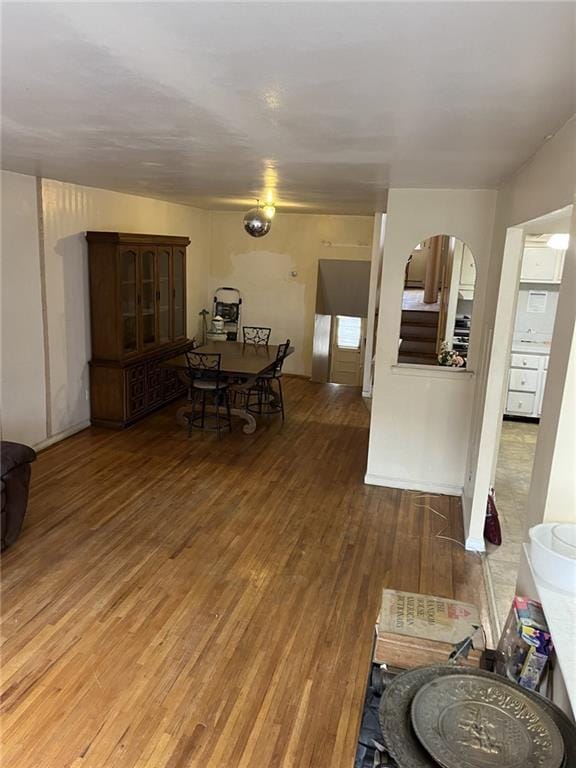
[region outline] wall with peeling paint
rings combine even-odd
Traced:
[[[244,232],[242,224],[243,212],[211,211],[211,217],[209,294],[206,306],[210,309],[214,289],[220,286],[238,287],[243,295],[242,324],[271,326],[273,344],[290,338],[296,350],[286,363],[285,371],[308,376],[311,374],[315,307],[319,259],[370,260],[373,224],[373,216],[318,215],[277,213],[270,233],[261,239],[252,238]]]

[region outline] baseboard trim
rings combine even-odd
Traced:
[[[463,492],[462,499],[462,508],[463,516],[464,530],[469,530],[470,523],[472,514],[472,499]]]
[[[483,556],[482,563],[484,584],[487,598],[489,613],[490,624],[492,633],[492,639],[497,641],[501,634],[502,628],[499,618],[492,576],[487,558]]]
[[[81,422],[76,425],[48,438],[33,446],[34,450],[38,452],[43,450],[85,429],[91,425],[90,420],[89,419]]]
[[[466,550],[470,551],[479,552],[485,552],[485,542],[483,538],[473,537],[468,536],[465,541],[465,546]]]
[[[378,486],[433,493],[444,495],[457,496],[461,496],[463,491],[463,486],[454,484],[436,483],[428,481],[416,481],[409,479],[394,478],[386,476],[381,476],[370,473],[366,473],[364,480],[365,484]]]

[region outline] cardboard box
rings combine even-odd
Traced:
[[[374,656],[375,663],[408,668],[424,665],[446,663],[455,645],[474,634],[474,647],[470,652],[467,659],[461,658],[460,663],[478,667],[485,644],[478,611],[474,605],[435,596],[389,590],[384,590],[380,615],[377,627],[377,637]]]

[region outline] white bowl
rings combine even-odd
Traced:
[[[552,549],[556,552],[576,560],[576,524],[566,523],[554,525],[552,528]]]
[[[553,538],[552,531],[558,523],[536,525],[530,529],[530,558],[535,572],[538,578],[556,590],[576,595],[576,559],[556,550],[558,543],[557,535]]]

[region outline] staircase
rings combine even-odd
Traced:
[[[400,337],[402,341],[399,351],[398,362],[403,363],[437,365],[436,343],[439,319],[439,311],[402,310]]]

